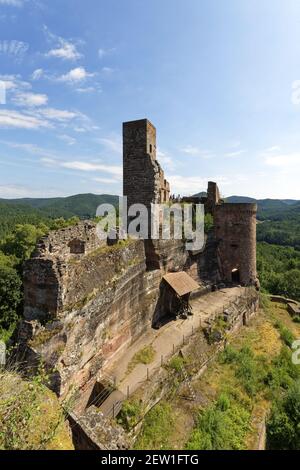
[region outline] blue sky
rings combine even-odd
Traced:
[[[148,117],[157,128],[159,159],[175,193],[192,194],[205,189],[207,180],[217,180],[224,196],[236,194],[262,198],[300,198],[300,0],[149,0],[0,0],[0,198],[61,196],[88,192],[122,194],[121,125],[123,121]]]

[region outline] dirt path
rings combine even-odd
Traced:
[[[110,367],[106,370],[115,378],[117,388],[126,396],[129,390],[130,396],[147,378],[147,374],[151,377],[160,365],[168,359],[185,344],[188,342],[188,338],[197,330],[202,327],[205,321],[209,318],[217,314],[222,312],[225,307],[239,297],[243,295],[245,289],[240,287],[223,289],[192,300],[193,315],[186,320],[181,320],[173,321],[165,325],[158,330],[151,329],[141,336],[136,342],[132,344],[120,358]],[[137,363],[130,371],[128,368],[136,353],[151,345],[155,352],[154,360],[148,365]]]

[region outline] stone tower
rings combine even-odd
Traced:
[[[135,203],[143,204],[150,209],[151,203],[169,202],[170,184],[165,180],[164,173],[160,165],[156,159],[156,128],[146,119],[123,123],[123,193],[128,199],[128,207]]]
[[[214,218],[215,234],[218,247],[217,249],[221,274],[224,281],[236,283],[244,285],[254,285],[257,279],[256,264],[256,222],[257,204],[247,204],[243,203],[239,204],[224,203],[215,206]]]

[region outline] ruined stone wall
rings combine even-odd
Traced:
[[[208,184],[207,195],[207,199],[205,204],[206,208],[206,212],[213,214],[214,214],[215,208],[218,203],[219,205],[220,199],[221,201],[220,192],[218,186],[215,182],[214,182],[209,181]]]
[[[90,221],[83,221],[73,226],[51,232],[40,240],[30,260],[25,263],[24,272],[24,317],[29,320],[34,319],[45,320],[55,317],[57,312],[63,309],[66,302],[66,296],[67,294],[64,279],[69,275],[69,265],[74,264],[84,256],[106,246],[106,241],[99,239],[96,233],[96,224]]]
[[[55,389],[63,395],[72,383],[79,387],[87,383],[92,377],[93,381],[97,373],[109,361],[124,349],[152,324],[152,319],[156,306],[161,276],[160,270],[146,273],[144,242],[137,240],[128,240],[117,245],[103,247],[79,258],[71,258],[65,262],[63,270],[58,268],[56,263],[60,264],[60,260],[50,260],[41,258],[33,258],[27,262],[25,270],[25,315],[26,321],[23,325],[23,333],[25,329],[31,336],[26,339],[31,348],[51,366],[56,368],[59,373],[59,379]],[[54,303],[51,309],[51,294],[53,298],[59,297],[59,304]],[[40,280],[47,283],[46,289],[40,289]],[[28,328],[29,320],[35,328]],[[36,305],[37,298],[40,303]]]
[[[216,206],[214,217],[215,235],[218,246],[217,252],[222,279],[227,282],[231,282],[239,278],[240,283],[244,285],[250,285],[255,283],[257,277],[256,266],[256,222],[257,204],[234,204],[224,203]],[[236,279],[234,279],[234,271],[236,274]]]

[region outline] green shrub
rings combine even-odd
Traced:
[[[161,402],[149,411],[149,413],[145,416],[143,426],[140,434],[135,444],[135,449],[144,450],[150,450],[157,449],[168,450],[168,440],[173,430],[175,422],[171,405],[165,402]]]
[[[250,428],[250,418],[252,414],[240,404],[231,402],[230,398],[224,394],[219,397],[218,401],[205,410],[200,412],[198,419],[197,425],[190,438],[186,446],[188,450],[241,450],[245,448],[244,442],[246,435]]]
[[[292,332],[279,321],[275,323],[275,327],[279,330],[281,339],[287,346],[292,347],[292,345],[295,340],[295,338]]]
[[[239,352],[235,349],[229,345],[228,346],[227,345],[222,353],[221,352],[220,358],[220,362],[223,364],[230,364],[236,362],[239,356]]]
[[[289,391],[283,399],[276,401],[272,408],[272,411],[269,419],[267,423],[267,445],[268,449],[277,450],[299,450],[300,446],[300,384],[298,381]]]
[[[129,431],[134,427],[135,427],[141,418],[142,416],[142,404],[139,402],[135,400],[131,401],[128,400],[123,403],[121,412],[119,413],[117,421],[120,424],[128,431]]]
[[[170,368],[176,371],[176,372],[180,372],[182,368],[185,364],[185,361],[183,357],[179,356],[175,356],[169,361],[168,366]]]
[[[293,364],[291,356],[292,354],[290,350],[287,346],[283,346],[280,353],[277,357],[273,359],[265,378],[265,382],[271,389],[272,393],[277,392],[280,388],[285,390],[289,389],[298,378],[300,378],[300,371],[299,366]]]

